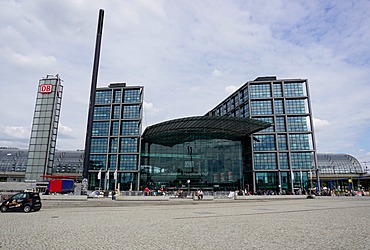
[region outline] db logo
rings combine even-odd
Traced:
[[[44,85],[40,85],[40,93],[42,94],[51,93],[52,91],[52,85],[50,84],[42,84]]]

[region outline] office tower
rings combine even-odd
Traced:
[[[313,126],[313,122],[308,83],[307,79],[278,79],[274,77],[259,77],[245,84],[205,115],[212,116],[226,116],[245,117],[268,122],[274,125],[255,134],[250,139],[250,151],[244,154],[244,172],[247,188],[256,192],[288,193],[306,190],[310,188],[310,181],[313,171],[317,176],[317,160]]]
[[[118,189],[123,190],[136,189],[138,186],[140,155],[140,139],[142,122],[143,96],[143,87],[139,86],[128,86],[124,83],[115,83],[105,87],[96,89],[92,123],[91,143],[88,166],[88,189],[93,190],[97,189],[110,190]]]
[[[41,182],[45,180],[43,176],[52,174],[53,165],[60,113],[63,89],[59,75],[48,75],[44,78],[40,79],[38,89],[35,108],[28,153],[25,181],[30,182]]]

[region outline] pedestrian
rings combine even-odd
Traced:
[[[204,193],[203,193],[202,189],[199,189],[197,193],[198,199],[199,200],[203,200]]]
[[[112,194],[112,199],[113,201],[116,200],[116,193],[113,189]]]

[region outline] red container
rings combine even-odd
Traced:
[[[62,193],[73,192],[74,190],[74,181],[72,180],[50,180],[48,186],[49,191],[52,193]]]

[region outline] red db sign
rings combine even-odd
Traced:
[[[51,93],[52,91],[52,84],[43,84],[41,85],[40,86],[40,93],[43,94]]]

